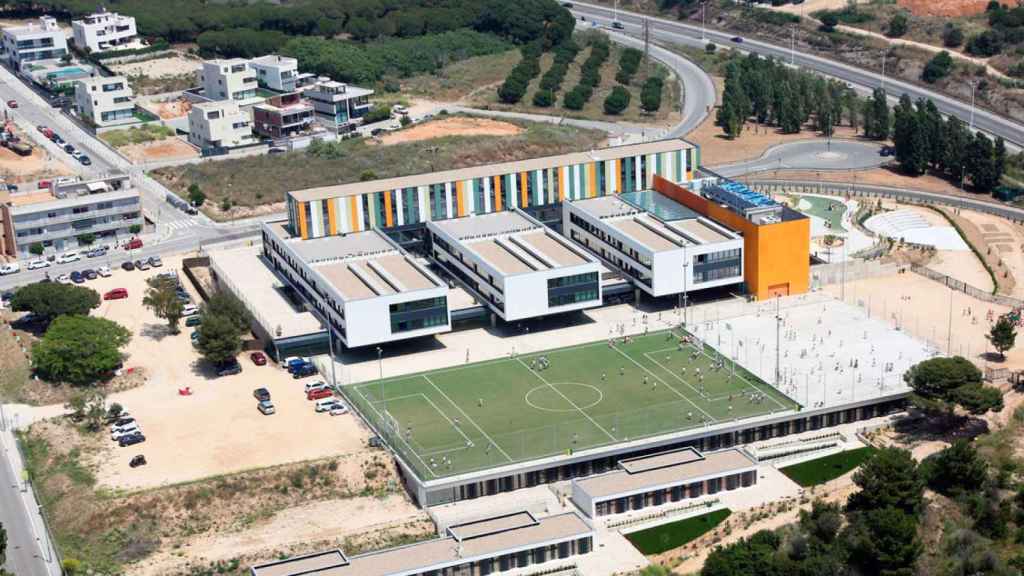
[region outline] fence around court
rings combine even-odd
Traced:
[[[844,280],[849,281],[860,280],[892,275],[898,273],[899,265],[895,263],[883,263],[879,261],[874,260],[870,261],[850,261],[816,265],[811,267],[811,286],[816,287],[840,283]]]
[[[988,291],[982,290],[967,283],[923,266],[915,265],[911,265],[911,271],[915,273],[940,283],[946,286],[952,290],[962,292],[972,297],[983,301],[1014,308],[1024,307],[1024,301],[1011,297],[1002,295],[994,294]]]

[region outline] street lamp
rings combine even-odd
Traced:
[[[377,345],[376,350],[378,356],[379,372],[379,376],[381,399],[382,403],[384,406],[384,410],[386,413],[386,404],[385,399],[382,372],[382,355],[383,351],[381,347]]]

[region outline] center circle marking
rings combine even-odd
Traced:
[[[603,392],[595,386],[589,384],[574,382],[556,382],[549,384],[544,384],[531,389],[525,394],[525,401],[529,406],[542,411],[558,413],[569,412],[577,412],[577,407],[559,408],[555,408],[545,407],[531,400],[531,396],[536,392],[543,390],[551,391],[552,386],[557,390],[560,387],[573,386],[591,390],[597,394],[597,398],[588,404],[584,405],[576,403],[580,410],[584,410],[597,405],[603,400]]]

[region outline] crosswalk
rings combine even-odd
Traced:
[[[194,218],[189,218],[187,219],[183,219],[166,222],[161,224],[171,230],[182,230],[203,225],[200,221]]]

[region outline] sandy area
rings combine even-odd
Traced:
[[[159,141],[128,145],[118,149],[119,152],[135,163],[193,158],[197,158],[201,155],[196,148],[180,138],[172,137]]]
[[[484,135],[507,136],[518,134],[524,130],[515,124],[483,118],[471,118],[458,116],[432,121],[381,136],[377,140],[381,144],[386,145],[425,140],[449,136],[479,136]]]
[[[116,287],[128,288],[129,299],[103,302],[95,314],[119,322],[133,332],[133,340],[127,347],[126,367],[145,366],[150,378],[142,387],[111,395],[108,400],[119,402],[137,418],[147,437],[146,443],[123,450],[113,444],[101,455],[96,477],[101,485],[123,488],[141,488],[187,481],[208,476],[365,450],[367,434],[352,415],[334,416],[315,413],[312,404],[306,400],[301,386],[312,378],[296,381],[282,369],[269,365],[257,368],[244,353],[240,358],[242,374],[220,378],[212,376],[191,345],[189,335],[193,329],[183,327],[180,335],[168,335],[166,325],[141,304],[146,279],[155,272],[127,272],[117,269],[112,277],[94,280],[88,285],[101,293]],[[270,392],[278,413],[267,417],[258,412],[251,390],[265,386]],[[128,468],[130,456],[145,453],[149,465],[135,469]],[[181,258],[167,259],[163,271],[179,265]],[[192,396],[180,396],[178,389],[192,388]]]
[[[175,76],[199,70],[202,66],[200,61],[179,55],[149,60],[139,62],[111,65],[112,69],[119,74],[129,76],[143,75],[152,78],[158,78]]]
[[[978,229],[984,241],[1014,277],[1018,280],[1008,295],[1024,299],[1024,274],[1024,227],[1004,219],[991,215],[970,211],[961,211],[959,215],[974,224]]]
[[[957,251],[939,250],[928,264],[928,268],[960,280],[982,290],[989,292],[993,289],[993,284],[990,276],[973,252],[968,250]]]
[[[977,14],[983,12],[990,0],[898,0],[899,6],[907,8],[917,15],[940,16],[964,16]],[[1008,6],[1011,3],[1005,2]]]
[[[242,555],[317,541],[337,542],[346,538],[412,522],[423,522],[429,520],[428,515],[400,495],[391,495],[384,498],[360,497],[350,499],[318,501],[280,511],[267,520],[239,532],[207,534],[190,540],[179,549],[165,549],[146,559],[145,564],[132,571],[133,576],[144,576],[166,574],[181,568],[183,553],[193,561],[211,562],[228,561]]]
[[[49,154],[45,149],[34,142],[30,142],[34,149],[30,156],[23,157],[16,154],[9,149],[0,147],[0,178],[11,183],[20,183],[63,175],[70,175],[74,173],[66,164]],[[23,134],[22,139],[26,140]]]
[[[808,14],[820,10],[836,10],[844,8],[848,4],[848,0],[805,0],[805,2],[798,4],[792,4],[788,3],[781,6],[772,6],[768,3],[763,4],[765,8],[770,8],[774,10],[796,14]]]
[[[192,107],[191,102],[183,99],[166,102],[154,103],[149,107],[162,119],[170,119],[182,117],[187,115]]]

